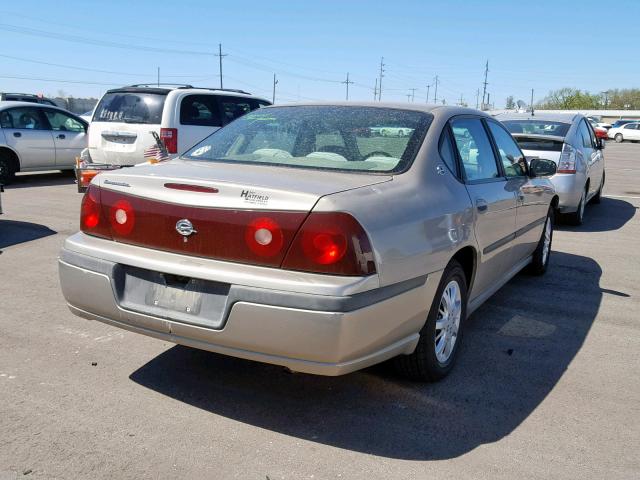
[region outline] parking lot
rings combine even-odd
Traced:
[[[587,207],[585,225],[578,227],[557,226],[550,269],[544,278],[520,274],[471,316],[458,364],[450,376],[435,385],[403,381],[384,365],[345,376],[333,378],[288,373],[284,369],[181,347],[73,316],[67,309],[57,279],[57,255],[65,237],[77,231],[80,200],[72,176],[63,172],[23,175],[1,195],[4,212],[0,222],[0,478],[187,478],[290,479],[503,478],[632,479],[640,469],[640,329],[639,325],[640,239],[640,144],[608,144],[605,150],[607,181],[602,204]]]

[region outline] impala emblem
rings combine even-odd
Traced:
[[[175,228],[178,233],[184,237],[184,241],[187,242],[187,237],[197,232],[190,221],[187,219],[180,219],[176,224]]]

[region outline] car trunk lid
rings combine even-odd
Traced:
[[[112,238],[116,241],[189,255],[279,267],[296,233],[320,197],[334,193],[350,190],[391,180],[392,176],[352,174],[340,172],[312,171],[289,168],[176,160],[168,162],[102,173],[95,178],[94,183],[100,186],[102,216],[110,225]],[[269,242],[274,241],[274,249],[251,249],[252,237],[261,227],[269,229]],[[126,224],[130,219],[133,226],[128,230]],[[122,224],[117,223],[124,218],[128,219]]]

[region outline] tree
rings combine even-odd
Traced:
[[[507,110],[511,110],[515,109],[516,105],[514,99],[515,98],[511,95],[507,97],[505,103],[505,107]]]
[[[546,109],[557,109],[561,110],[578,109],[598,109],[602,108],[602,103],[600,95],[590,94],[589,92],[569,87],[559,89],[549,92],[545,99],[537,105],[537,108]]]

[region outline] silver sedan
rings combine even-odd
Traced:
[[[451,371],[459,350],[466,317],[524,267],[534,274],[544,274],[550,258],[554,211],[559,199],[547,177],[555,173],[555,163],[543,159],[527,164],[523,154],[505,127],[482,112],[457,107],[350,103],[269,107],[247,114],[203,140],[178,159],[153,165],[102,173],[93,179],[81,206],[81,231],[66,240],[58,262],[62,289],[71,311],[79,316],[181,344],[243,358],[282,365],[296,371],[327,375],[344,374],[392,358],[402,374],[420,380],[437,380]],[[371,136],[371,127],[390,125],[411,132],[408,136]]]
[[[496,118],[503,122],[518,142],[528,159],[543,158],[554,161],[557,165],[557,174],[550,179],[559,195],[558,211],[572,225],[582,225],[584,217],[585,207],[589,201],[599,204],[605,181],[604,150],[604,142],[596,136],[592,126],[585,116],[578,114],[555,114],[537,113],[533,116],[526,114],[514,114],[498,115]]]

